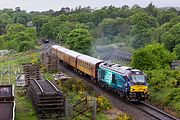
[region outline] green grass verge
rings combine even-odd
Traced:
[[[16,79],[15,71],[18,69],[22,69],[22,68],[21,64],[26,63],[34,62],[38,62],[39,60],[39,53],[35,53],[32,51],[26,51],[28,52],[24,52],[10,55],[2,57],[0,57],[0,71],[2,71],[2,67],[11,65],[12,69],[11,75],[10,76],[7,74],[3,76],[1,76],[0,81],[1,84],[9,84],[9,80],[10,80],[10,84],[14,84],[15,86],[15,92],[16,110],[16,120],[37,120],[37,116],[35,110],[33,108],[31,100],[28,98],[24,89],[25,88],[18,88],[16,85],[15,77]]]

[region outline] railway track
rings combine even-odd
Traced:
[[[57,114],[56,117],[57,119],[62,118],[62,120],[65,116],[65,98],[61,91],[60,91],[48,80],[32,80],[31,79],[30,84],[27,88],[28,93],[31,99],[32,100],[38,114],[38,118],[41,119],[51,119],[55,113]]]
[[[48,94],[58,94],[61,92],[48,80],[33,80],[31,83],[35,89],[38,95],[39,94],[43,94],[41,93]]]
[[[174,117],[174,116],[168,114],[163,111],[158,109],[153,106],[148,104],[149,103],[143,102],[138,103],[140,104],[135,105],[135,107],[141,110],[154,117],[155,119],[160,120],[179,120],[179,119]]]
[[[153,119],[158,120],[179,120],[179,119],[172,116],[154,107],[149,105],[146,103],[142,102],[142,103],[135,106],[128,103],[125,103],[130,105],[137,109],[146,114],[146,116],[151,116],[151,118],[149,117],[144,119],[152,120],[151,119],[155,120]],[[90,85],[94,87],[95,85],[96,87],[98,86],[92,83],[91,83],[89,83],[93,81],[91,81],[87,78],[81,76],[81,78],[85,79],[86,81],[86,83],[90,84],[88,83],[92,84]],[[145,120],[141,118],[143,117],[140,117],[136,119]],[[117,97],[119,96],[116,95],[112,95]],[[106,91],[105,91],[106,93],[108,92]],[[137,113],[136,115],[138,115]]]
[[[134,116],[134,120],[179,120],[179,119],[172,116],[152,106],[150,108],[150,105],[144,102],[141,102],[141,104],[134,104],[131,102],[124,102],[120,97],[115,94],[112,94],[112,92],[105,90],[104,90],[99,86],[96,84],[92,83],[92,82],[89,78],[82,76],[78,74],[70,68],[67,68],[67,66],[62,64],[60,64],[59,67],[60,70],[70,76],[74,78],[81,79],[83,79],[86,84],[90,86],[94,89],[96,93],[101,95],[104,94],[110,99],[113,105],[114,106],[118,109],[119,109],[133,116]]]

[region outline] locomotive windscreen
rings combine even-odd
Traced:
[[[145,80],[145,76],[143,75],[131,75],[130,77],[132,81],[132,82],[137,83],[137,82],[141,83],[145,83],[146,81]]]

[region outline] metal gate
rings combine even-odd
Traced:
[[[77,120],[79,116],[80,117],[84,117],[84,119],[89,120],[96,120],[96,107],[97,109],[96,100],[94,97],[91,97],[87,95],[80,101],[76,101],[76,102],[77,103],[73,104],[68,103],[68,100],[66,100],[66,120]]]

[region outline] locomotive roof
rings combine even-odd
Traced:
[[[72,50],[67,50],[65,53],[76,58],[77,56],[84,55],[82,54]]]
[[[104,61],[99,59],[86,55],[80,55],[82,56],[78,56],[78,59],[89,63],[91,64],[95,64],[94,65],[98,63],[102,62]]]
[[[140,70],[136,69],[132,69],[131,67],[125,66],[120,66],[119,64],[107,63],[102,63],[101,62],[100,67],[106,68],[119,73],[124,74],[129,74],[138,72],[142,72]]]

